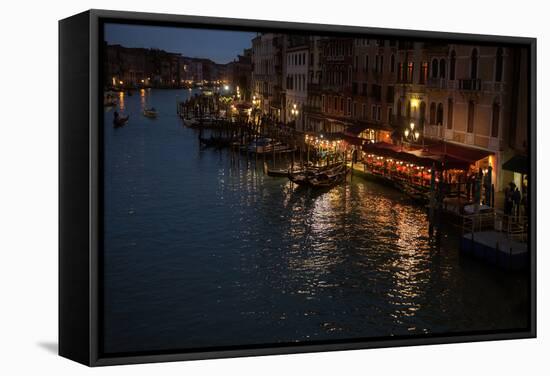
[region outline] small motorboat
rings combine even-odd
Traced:
[[[150,107],[152,108],[145,108],[143,112],[143,114],[145,117],[152,118],[156,118],[158,114],[158,113],[154,107]]]
[[[115,111],[113,121],[114,127],[121,127],[127,124],[129,119],[129,115],[124,116],[120,116],[120,114],[119,113]]]

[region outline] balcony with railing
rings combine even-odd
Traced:
[[[460,79],[459,82],[459,89],[465,91],[480,91],[482,86],[481,83],[481,79]]]
[[[322,85],[317,83],[309,83],[308,82],[307,87],[308,92],[312,93],[315,92],[320,92],[322,89]]]
[[[437,78],[430,77],[427,81],[427,86],[428,88],[437,89],[447,89],[447,81],[445,78],[441,78],[437,77]]]

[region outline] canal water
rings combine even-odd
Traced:
[[[451,226],[443,229],[440,243],[429,239],[425,211],[399,192],[355,176],[346,184],[327,191],[317,192],[292,186],[286,178],[272,178],[264,174],[261,163],[256,164],[242,156],[233,159],[228,151],[200,150],[196,130],[185,128],[175,114],[176,98],[182,99],[192,94],[187,90],[149,90],[120,97],[119,106],[104,111],[104,158],[103,349],[108,353],[191,349],[232,345],[246,345],[501,330],[524,328],[528,325],[528,281],[526,276],[499,271],[459,255],[459,231]],[[112,128],[114,110],[130,115],[128,126]],[[144,105],[153,105],[160,113],[156,120],[140,115]]]

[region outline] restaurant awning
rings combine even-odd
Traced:
[[[363,146],[363,151],[377,155],[392,158],[406,162],[413,163],[420,166],[429,167],[435,166],[436,168],[449,169],[468,169],[471,163],[467,160],[456,158],[450,155],[441,154],[426,147],[424,149],[406,150],[402,149],[401,146],[391,144],[383,142],[379,142],[371,144],[367,144]]]
[[[522,155],[515,155],[510,159],[504,163],[503,162],[502,169],[519,173],[524,174],[528,174],[529,172],[529,165],[527,157]]]
[[[365,124],[355,124],[345,129],[344,134],[355,137],[362,133],[365,130],[369,128],[369,126]]]
[[[447,159],[452,160],[457,160],[473,164],[478,161],[485,158],[490,155],[495,154],[490,151],[466,146],[448,142],[438,142],[424,147],[432,154],[438,154],[443,156]]]

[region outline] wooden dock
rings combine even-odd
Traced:
[[[509,237],[506,233],[492,230],[467,233],[462,236],[460,249],[462,253],[471,255],[490,264],[504,269],[515,270],[525,269],[528,265],[529,257],[527,243],[514,240]]]

